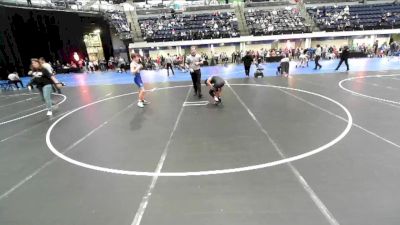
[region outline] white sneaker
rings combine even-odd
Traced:
[[[53,115],[52,111],[47,111],[47,116],[52,116]]]
[[[150,104],[150,102],[146,100],[143,100],[143,104],[146,105]]]
[[[214,96],[214,98],[215,102],[219,102],[219,98],[216,96]]]
[[[144,103],[142,101],[138,101],[137,106],[141,108],[145,107],[144,106]]]

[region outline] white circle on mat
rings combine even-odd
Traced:
[[[358,79],[369,78],[375,78],[388,77],[392,77],[399,76],[400,74],[392,74],[390,75],[377,75],[361,76],[348,78],[341,80],[338,84],[340,88],[355,95],[356,95],[367,98],[388,103],[397,104],[395,105],[400,105],[400,102],[386,99],[381,98],[367,95],[357,92],[351,90],[344,87],[343,88],[343,84],[344,82]]]
[[[256,84],[229,84],[232,86],[252,86],[274,88],[295,91],[316,96],[329,101],[340,107],[344,111],[347,116],[347,124],[344,130],[339,135],[329,142],[317,148],[311,150],[305,153],[275,161],[254,165],[242,167],[225,169],[201,171],[183,172],[161,172],[157,173],[155,172],[137,171],[116,169],[93,165],[70,158],[59,151],[54,147],[51,141],[51,134],[55,126],[65,118],[78,111],[93,105],[106,101],[130,95],[136,94],[137,92],[128,93],[103,99],[77,108],[72,110],[55,121],[49,128],[46,134],[46,143],[49,149],[58,157],[74,165],[93,170],[109,173],[123,175],[144,176],[148,176],[152,177],[156,176],[173,177],[194,176],[198,176],[222,174],[234,173],[255,170],[275,166],[286,163],[291,162],[308,157],[323,151],[334,145],[344,138],[349,132],[352,126],[353,122],[352,116],[347,108],[335,100],[323,95],[316,93],[304,90],[287,87],[270,85]],[[182,86],[176,86],[161,88],[156,88],[154,91],[186,87],[192,87],[189,85]]]
[[[47,111],[46,107],[45,109],[42,109],[29,114],[12,119],[6,121],[0,122],[0,126],[3,125],[13,122],[18,121],[25,118],[35,115],[42,112]],[[56,93],[51,93],[54,95],[60,96],[63,97],[62,101],[61,101],[58,103],[54,105],[59,105],[65,102],[67,98],[65,95]]]

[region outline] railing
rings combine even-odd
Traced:
[[[338,3],[355,2],[359,2],[359,0],[304,0],[304,3],[309,4],[313,4],[330,3]]]
[[[210,10],[215,11],[222,10],[231,9],[231,5],[227,4],[222,4],[224,5],[218,5],[200,6],[194,6],[186,7],[186,12],[203,11]]]
[[[137,9],[136,11],[137,15],[146,15],[153,14],[157,15],[158,13],[158,15],[166,13],[170,13],[171,11],[170,9],[164,8],[159,8],[155,9]]]
[[[25,8],[43,10],[54,10],[61,11],[74,12],[78,12],[91,13],[91,14],[100,12],[92,9],[86,9],[84,8],[80,5],[73,5],[77,8],[73,8],[67,5],[68,6],[57,6],[50,2],[46,1],[42,1],[41,4],[35,4],[29,5],[28,6],[27,1],[8,1],[0,0],[0,6],[9,7]]]
[[[283,7],[289,5],[293,5],[295,4],[290,1],[281,1],[277,2],[249,2],[245,4],[245,7],[258,7],[256,8],[263,7],[268,7],[281,6]]]
[[[206,39],[208,40],[197,40],[162,42],[138,42],[129,44],[129,49],[135,48],[168,47],[200,45],[220,44],[239,43],[256,42],[260,42],[282,40],[288,40],[314,38],[324,38],[347,37],[354,37],[376,35],[387,35],[396,34],[400,33],[400,29],[387,29],[385,30],[374,30],[352,31],[321,32],[306,33],[298,34],[271,35],[267,36],[243,36],[236,38]]]

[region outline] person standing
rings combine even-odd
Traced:
[[[342,51],[341,55],[340,56],[340,61],[336,69],[334,70],[338,70],[342,64],[344,62],[345,62],[347,69],[348,72],[349,70],[349,66],[348,62],[349,54],[350,53],[349,50],[348,46],[345,46]]]
[[[22,81],[20,79],[20,77],[19,77],[17,72],[12,72],[14,73],[10,73],[8,76],[9,82],[15,85],[18,90],[19,88],[18,84],[20,84],[22,89],[23,88],[24,88]]]
[[[49,62],[48,64],[42,56],[41,58],[40,56],[39,61],[43,68],[47,70],[51,75],[55,75],[55,72],[53,68]],[[56,86],[58,85],[53,85],[53,90],[58,93],[61,94],[61,89]],[[64,84],[62,83],[61,83],[62,85]]]
[[[375,56],[379,55],[378,54],[378,47],[379,43],[378,40],[376,40],[373,45],[374,53]]]
[[[49,63],[48,64],[42,56],[41,58],[40,56],[39,61],[43,68],[47,70],[50,74],[54,74],[54,71],[52,67]]]
[[[113,61],[114,63],[114,58],[112,57],[110,57],[108,63],[108,69],[110,70],[114,70],[115,66],[114,68],[114,64]],[[90,62],[92,61],[88,60],[87,61],[87,71],[90,71],[91,70],[90,66]]]
[[[85,58],[83,61],[83,67],[85,72],[89,71],[88,64],[88,58]]]
[[[51,94],[53,90],[53,85],[54,85],[58,86],[56,87],[61,89],[62,85],[56,78],[53,74],[49,73],[49,71],[43,67],[38,59],[31,59],[31,66],[32,70],[31,73],[34,78],[32,83],[36,85],[37,89],[38,88],[45,103],[48,111],[47,112],[47,116],[51,116],[53,115],[52,110],[52,105]]]
[[[169,69],[171,69],[173,75],[175,75],[174,72],[172,65],[173,65],[173,60],[169,53],[168,53],[166,58],[165,59],[166,66],[168,77],[169,75]]]
[[[125,61],[123,57],[121,56],[119,56],[118,59],[117,72],[120,73],[125,72]]]
[[[322,47],[318,44],[315,51],[315,66],[314,70],[317,70],[319,66],[319,69],[323,68],[322,67],[319,63],[320,58],[321,60],[322,51]]]
[[[142,80],[140,72],[143,67],[143,66],[141,63],[141,57],[139,54],[133,53],[131,56],[132,61],[130,65],[130,68],[131,72],[134,76],[134,82],[137,86],[139,88],[138,101],[137,106],[141,108],[145,107],[143,106],[149,104],[149,102],[145,100],[145,93],[144,84]]]
[[[204,60],[202,58],[198,53],[197,55],[196,47],[192,46],[191,49],[191,53],[186,59],[186,64],[188,65],[192,80],[195,93],[194,92],[195,97],[196,95],[200,98],[202,98],[201,85],[201,72],[200,67],[203,63]]]
[[[93,72],[94,74],[95,67],[93,62],[91,61],[88,62],[89,71]]]
[[[249,76],[250,72],[250,68],[253,61],[253,57],[251,55],[249,51],[248,51],[246,55],[242,58],[242,60],[244,64],[245,74],[247,76]]]
[[[283,75],[284,77],[288,77],[289,75],[289,71],[290,63],[289,65],[290,60],[289,55],[285,54],[282,54],[282,58],[280,62],[280,64],[277,69],[277,75]]]

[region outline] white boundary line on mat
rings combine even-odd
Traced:
[[[0,122],[0,126],[3,125],[16,121],[32,116],[45,111],[48,109],[43,109],[38,111],[37,111],[26,115],[9,120],[2,122]],[[57,95],[63,97],[63,100],[60,100],[62,101],[54,105],[59,105],[65,102],[67,98],[65,95],[56,93],[52,93],[53,95]]]
[[[392,74],[390,75],[378,75],[360,76],[347,78],[342,80],[338,82],[339,87],[345,91],[349,92],[352,94],[359,96],[384,102],[393,104],[400,105],[400,102],[386,99],[372,96],[367,95],[357,92],[351,90],[344,87],[343,84],[344,83],[348,81],[359,79],[368,78],[374,78],[387,77],[391,77],[400,76],[400,74]]]
[[[198,176],[233,173],[255,170],[275,166],[305,158],[323,151],[333,146],[345,137],[349,132],[353,124],[353,119],[348,109],[340,103],[326,96],[316,93],[304,90],[287,87],[271,85],[253,84],[230,84],[233,86],[246,86],[267,87],[300,92],[316,96],[329,101],[337,105],[344,111],[347,116],[347,124],[344,130],[335,138],[329,142],[315,149],[313,149],[305,153],[275,161],[266,163],[242,167],[226,169],[202,171],[184,172],[156,172],[134,171],[109,168],[94,165],[78,161],[63,154],[54,147],[51,140],[51,134],[56,125],[65,118],[74,113],[87,107],[106,101],[133,94],[134,93],[129,93],[107,98],[82,106],[72,110],[55,121],[49,128],[46,134],[46,143],[48,147],[55,155],[68,162],[77,166],[98,171],[109,173],[124,175],[147,176],[155,177],[156,176],[174,177],[187,176]],[[182,86],[176,86],[160,88],[156,89],[156,91],[185,87],[189,87],[192,85],[186,85]]]

